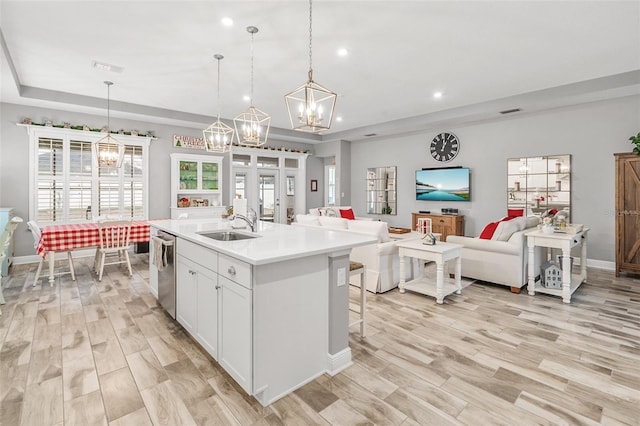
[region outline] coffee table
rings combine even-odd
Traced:
[[[461,274],[461,254],[463,245],[443,242],[438,242],[434,245],[429,245],[423,244],[421,238],[418,240],[398,241],[400,266],[400,276],[399,289],[402,294],[407,290],[435,297],[438,304],[442,304],[445,296],[452,294],[452,293],[461,294],[462,287]],[[424,275],[424,266],[421,270],[421,276],[408,282],[405,281],[405,257],[416,258],[426,261],[436,261],[437,273],[435,287],[433,281]],[[455,259],[456,264],[454,281],[448,278],[445,281],[444,272],[444,263],[449,260]]]

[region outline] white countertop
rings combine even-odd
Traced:
[[[232,230],[230,221],[220,219],[187,219],[185,220],[149,220],[150,226],[244,261],[254,265],[259,265],[345,250],[358,246],[376,243],[378,239],[374,236],[345,231],[334,231],[313,227],[292,226],[258,221],[257,238],[233,241],[219,241],[197,234],[201,232],[223,230]],[[250,228],[236,230],[243,233],[251,233]]]

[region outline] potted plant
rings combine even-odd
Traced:
[[[635,145],[633,152],[640,156],[640,131],[636,136],[631,136],[629,139],[633,145],[634,143]]]

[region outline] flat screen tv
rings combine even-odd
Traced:
[[[416,200],[427,201],[470,201],[470,172],[469,168],[444,168],[440,169],[428,169],[416,171]]]

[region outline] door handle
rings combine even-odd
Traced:
[[[220,285],[216,284],[215,287],[216,290],[220,289]]]

